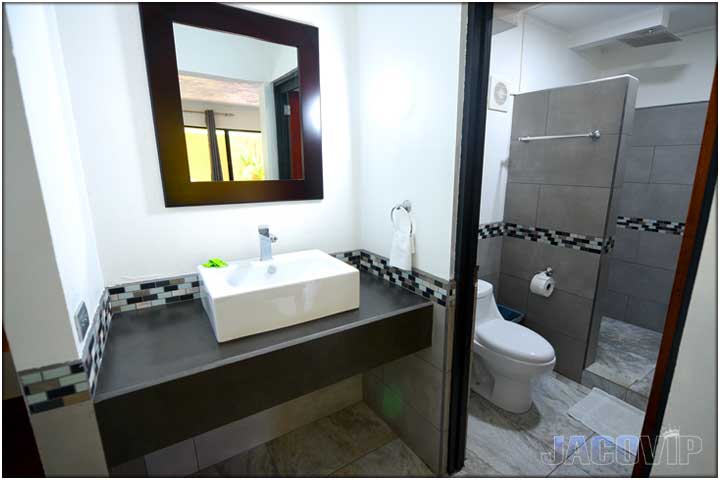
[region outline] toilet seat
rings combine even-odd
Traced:
[[[541,364],[555,360],[555,353],[551,344],[540,335],[526,327],[504,320],[493,320],[476,326],[475,337],[476,341],[491,351],[523,362]]]

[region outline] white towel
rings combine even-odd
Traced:
[[[394,230],[390,255],[389,265],[404,270],[410,271],[412,268],[412,255],[415,251],[414,240],[414,226],[411,218],[408,212],[403,209],[397,209],[398,214],[407,216],[407,222],[393,222],[393,230]],[[398,225],[398,223],[403,224],[407,225]]]

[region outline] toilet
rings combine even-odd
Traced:
[[[540,335],[525,327],[504,319],[499,312],[493,294],[493,286],[489,283],[478,279],[477,289],[475,329],[473,347],[473,378],[471,389],[504,410],[514,413],[524,413],[532,406],[531,382],[541,375],[552,370],[556,361],[555,352],[551,344]]]

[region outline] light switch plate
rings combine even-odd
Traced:
[[[76,326],[79,336],[81,342],[83,341],[87,332],[89,325],[89,317],[85,302],[82,302],[76,312],[74,317]]]

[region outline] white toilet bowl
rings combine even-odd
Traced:
[[[494,300],[492,284],[478,279],[477,289],[473,371],[473,379],[471,389],[502,409],[515,413],[521,413],[529,410],[532,404],[531,383],[533,379],[553,369],[556,359],[553,347],[542,336],[527,328],[506,320],[501,315]]]

